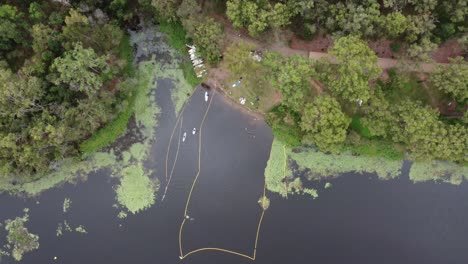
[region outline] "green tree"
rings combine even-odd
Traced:
[[[365,115],[362,119],[363,125],[369,129],[371,136],[387,137],[390,131],[390,128],[394,125],[394,121],[393,114],[391,110],[391,105],[385,98],[384,93],[378,88],[374,88],[371,92],[369,101],[363,105],[362,110]]]
[[[276,27],[280,27],[289,24],[289,20],[294,14],[289,6],[281,3],[277,3],[274,5],[267,1],[261,0],[229,0],[226,4],[227,7],[226,14],[229,19],[232,23],[234,27],[238,29],[243,27],[248,29],[250,35],[257,36],[271,26]]]
[[[34,20],[36,21],[40,21],[45,18],[46,15],[45,14],[40,4],[36,2],[32,2],[29,6],[29,17]]]
[[[82,91],[89,95],[96,93],[100,89],[103,84],[103,75],[110,71],[109,67],[106,61],[109,57],[105,56],[98,56],[93,49],[88,48],[88,49],[83,48],[81,44],[77,43],[72,51],[65,52],[63,56],[55,59],[52,66],[53,71],[57,72],[57,75],[52,78],[53,83],[57,85],[65,84],[70,89],[74,91]]]
[[[18,44],[22,44],[24,41],[25,34],[24,30],[25,26],[23,22],[24,21],[23,14],[17,10],[14,6],[3,4],[5,5],[0,5],[0,56],[2,51],[9,51]]]
[[[434,85],[438,89],[453,96],[453,98],[459,101],[464,101],[468,99],[468,64],[462,57],[458,57],[450,60],[450,64],[447,66],[439,66],[430,76],[430,80]]]
[[[152,0],[151,3],[158,13],[158,15],[162,16],[163,18],[171,21],[175,21],[176,19],[176,14],[179,4],[180,6],[181,0]]]
[[[130,2],[126,0],[112,0],[108,6],[110,11],[115,14],[115,15],[121,22],[130,20],[134,15],[134,13],[130,10],[129,9]]]
[[[438,111],[427,106],[425,107],[421,106],[420,102],[414,102],[406,99],[399,104],[395,105],[393,110],[395,114],[396,120],[392,129],[393,140],[396,142],[401,142],[408,146],[414,157],[418,159],[429,159],[435,156],[438,148],[438,142],[440,139],[440,135],[445,134],[443,127],[438,119]]]
[[[417,58],[423,60],[430,60],[428,53],[436,49],[437,48],[437,44],[433,43],[428,36],[424,36],[417,42],[411,44],[408,49],[407,52],[410,57]]]
[[[434,17],[429,15],[430,14],[424,14],[422,15],[413,15],[407,16],[408,22],[408,23],[405,35],[406,40],[411,43],[416,41],[426,35],[430,34],[430,33],[435,27],[434,21]]]
[[[214,63],[218,62],[221,55],[221,50],[224,38],[224,34],[222,26],[211,18],[207,18],[200,24],[196,27],[193,35],[193,39],[194,43],[198,48],[202,56],[207,59],[210,63]]]
[[[306,133],[305,140],[313,142],[321,151],[337,153],[339,149],[339,144],[344,142],[346,138],[346,132],[351,120],[351,119],[344,114],[341,110],[340,104],[333,98],[327,95],[323,94],[314,99],[314,102],[306,104],[301,123],[302,130]]]
[[[268,65],[272,71],[272,73],[269,77],[274,88],[281,92],[283,104],[295,111],[300,112],[304,106],[306,95],[308,94],[310,87],[310,79],[315,75],[315,71],[313,65],[310,60],[301,56],[297,55],[285,58],[271,54],[266,58],[264,63]]]
[[[406,17],[399,11],[394,12],[390,13],[389,14],[385,16],[382,22],[383,22],[383,26],[388,36],[392,38],[395,38],[399,36],[406,31],[406,29],[408,25],[408,21]]]
[[[329,73],[330,77],[326,81],[330,90],[335,94],[340,96],[348,101],[353,102],[360,100],[365,103],[370,99],[369,85],[369,81],[375,79],[380,75],[381,71],[377,64],[377,57],[374,52],[370,49],[366,43],[356,36],[346,36],[336,40],[333,47],[330,51],[331,54],[335,56],[339,64],[336,69]]]
[[[35,77],[20,75],[12,73],[9,69],[0,69],[0,122],[4,118],[9,119],[20,118],[30,113],[42,110],[44,108],[38,103],[44,94],[42,81]]]
[[[378,1],[373,0],[364,1],[362,5],[359,5],[351,1],[344,4],[340,2],[330,5],[329,9],[329,13],[326,19],[326,25],[329,30],[334,33],[337,30],[340,36],[350,34],[368,37],[376,36],[378,32],[377,27],[380,21],[380,14]]]
[[[184,28],[189,36],[193,36],[196,29],[202,19],[202,18],[201,14],[200,16],[201,8],[196,1],[197,0],[183,0],[178,9],[177,10],[177,15],[181,22]]]

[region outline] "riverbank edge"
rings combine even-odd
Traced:
[[[277,139],[274,139],[267,166],[265,169],[265,176],[267,189],[280,195],[286,197],[291,193],[289,185],[293,183],[295,179],[300,179],[303,181],[318,181],[340,177],[345,173],[374,174],[381,180],[390,180],[401,176],[404,160],[396,161],[392,161],[387,159],[374,157],[357,156],[347,153],[337,155],[325,154],[317,150],[310,148],[292,148],[287,146]],[[442,161],[420,162],[411,161],[411,165],[409,173],[409,179],[414,183],[432,181],[449,183],[455,185],[459,185],[464,181],[468,181],[468,167]]]
[[[128,163],[132,159],[142,165],[143,160],[149,152],[149,146],[147,146],[141,155],[132,154],[131,147],[126,151],[121,153],[121,161],[112,148],[103,152],[97,151],[86,153],[81,157],[73,157],[62,160],[56,167],[54,171],[41,175],[37,176],[35,181],[15,185],[10,182],[0,182],[0,193],[7,192],[14,195],[33,197],[40,195],[44,191],[57,187],[65,183],[69,183],[76,184],[77,182],[86,180],[89,174],[101,169],[111,168],[111,176],[118,176],[117,168]],[[147,143],[154,140],[153,136],[157,125],[157,120],[151,118],[153,116],[157,119],[157,115],[160,114],[160,109],[151,98],[151,94],[155,92],[157,88],[154,81],[157,78],[168,78],[179,84],[178,89],[171,92],[171,96],[175,109],[176,114],[179,112],[182,106],[188,98],[186,94],[194,89],[187,79],[183,65],[177,65],[177,67],[163,67],[154,56],[147,60],[134,63],[133,69],[135,69],[134,76],[136,89],[132,95],[133,105],[132,113],[127,121],[130,121],[132,116],[135,117],[135,121],[146,127],[146,131],[141,132],[147,136]],[[150,107],[145,107],[145,104],[137,104],[138,96],[147,98],[151,105]],[[188,57],[188,54],[181,53],[173,47],[169,52],[173,56]],[[119,141],[126,134],[121,134],[112,142],[108,142],[109,145]],[[152,73],[150,78],[145,79],[146,76],[142,75],[145,70]],[[154,110],[151,114],[144,114],[149,109]],[[127,122],[127,126],[123,133],[129,129],[129,122]],[[159,182],[154,182],[155,186],[159,187]],[[143,82],[147,85],[137,85]],[[171,36],[166,36],[167,40]],[[155,192],[159,191],[155,187]],[[155,26],[152,30],[156,30]]]

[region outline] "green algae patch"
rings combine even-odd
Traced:
[[[302,188],[302,183],[300,178],[293,178],[294,172],[304,172],[309,180],[316,180],[326,178],[336,177],[342,174],[350,172],[361,173],[376,173],[380,179],[392,179],[400,176],[403,161],[390,160],[382,158],[362,156],[354,156],[348,153],[344,153],[340,155],[331,155],[320,152],[310,148],[291,148],[276,139],[273,142],[269,158],[265,172],[266,185],[268,190],[278,193],[284,197],[287,197],[288,193],[299,193],[308,194],[315,198],[319,196],[315,189]],[[291,168],[292,163],[296,165],[293,172]],[[328,184],[325,188],[329,188],[332,184]]]
[[[155,185],[144,171],[142,163],[137,165],[132,165],[126,168],[122,172],[122,176],[120,185],[116,188],[117,201],[130,212],[134,214],[140,211],[148,208],[155,203]]]
[[[27,213],[22,217],[17,217],[14,219],[9,219],[5,221],[5,229],[8,233],[7,236],[7,240],[8,244],[6,246],[7,249],[11,249],[11,254],[9,253],[16,261],[21,261],[24,254],[30,252],[39,248],[39,236],[31,233],[29,231],[25,226],[26,222],[30,219]]]
[[[25,183],[18,187],[14,186],[10,186],[7,190],[14,191],[24,192],[31,196],[37,195],[43,191],[50,189],[64,182],[73,182],[80,178],[85,178],[91,172],[117,163],[116,156],[112,153],[96,153],[88,156],[88,158],[82,161],[78,161],[75,159],[67,159],[63,160],[55,171],[41,177],[36,181]]]
[[[313,149],[301,149],[294,152],[290,151],[288,152],[288,156],[297,163],[299,170],[307,170],[309,180],[331,177],[335,177],[348,172],[363,173],[375,173],[381,179],[392,179],[397,177],[400,175],[403,161],[398,161],[375,157],[359,156],[355,156],[345,153],[339,155],[325,154]]]
[[[267,189],[273,192],[279,193],[283,196],[287,196],[288,191],[288,187],[285,182],[285,178],[292,177],[292,172],[287,164],[287,154],[285,150],[284,144],[279,141],[275,139],[272,144],[270,155],[265,172],[265,181]]]
[[[434,180],[438,180],[456,185],[462,184],[463,180],[468,180],[468,167],[456,164],[451,162],[441,161],[430,161],[428,162],[414,162],[411,167],[409,174],[409,178],[414,182],[422,182]]]

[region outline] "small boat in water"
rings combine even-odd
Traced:
[[[197,130],[196,128],[193,128],[192,133],[194,136],[196,134]]]
[[[207,92],[205,92],[205,101],[208,101],[209,93]]]
[[[185,131],[182,138],[183,143],[184,141],[185,143],[186,138],[186,134],[187,135]]]

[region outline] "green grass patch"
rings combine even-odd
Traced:
[[[133,64],[133,48],[130,42],[130,37],[126,34],[124,34],[119,46],[119,57],[127,62],[125,66],[124,71],[127,77],[133,77],[135,74],[135,68]]]
[[[277,139],[285,144],[290,147],[297,147],[301,145],[303,134],[299,126],[300,120],[300,114],[290,110],[286,106],[282,105],[278,105],[270,110],[267,116],[267,122],[272,129],[276,139]]]
[[[132,91],[123,108],[119,114],[115,118],[102,128],[97,131],[93,136],[80,144],[80,150],[85,156],[99,150],[113,142],[125,133],[129,121],[134,112],[137,122],[141,125],[142,123],[146,127],[151,126],[155,126],[157,121],[152,110],[150,109],[152,102],[148,99],[150,91],[152,87],[152,82],[155,76],[156,67],[150,62],[140,63],[138,70],[134,78],[129,79],[118,85],[123,86],[128,86],[131,88],[125,88],[121,87],[122,90],[128,89]]]
[[[361,143],[357,145],[353,145],[347,144],[342,147],[342,151],[347,151],[358,155],[372,157],[380,157],[391,160],[400,160],[404,159],[405,155],[403,150],[396,148],[394,143],[377,139],[367,140],[361,141]]]
[[[122,135],[124,134],[127,128],[127,125],[134,111],[134,102],[135,97],[134,95],[129,98],[129,102],[123,109],[115,118],[102,128],[97,131],[94,135],[80,144],[80,151],[85,155],[92,153],[99,150],[113,142]]]
[[[168,41],[170,45],[171,46],[177,50],[182,53],[186,53],[186,42],[187,44],[186,32],[182,25],[180,21],[170,21],[162,20],[164,21],[160,21],[160,31],[164,33],[168,36]]]
[[[191,87],[194,87],[200,84],[200,80],[196,75],[196,73],[195,73],[191,62],[186,60],[182,63],[181,68],[183,72],[185,80],[186,80]]]
[[[361,120],[359,116],[354,116],[350,125],[353,130],[363,137],[367,138],[371,138],[372,137],[370,132],[368,128],[362,124]]]
[[[139,90],[144,86],[137,76],[137,80],[129,79],[119,84],[119,90],[126,89],[121,86],[134,86],[136,81],[138,83],[136,86],[136,92],[130,94],[130,95],[122,104],[124,106],[117,116],[102,128],[100,129],[88,139],[84,141],[80,144],[80,151],[86,155],[99,150],[113,142],[118,138],[125,133],[129,121],[134,111],[135,97]],[[133,49],[131,45],[129,36],[124,34],[119,47],[119,54],[120,58],[126,61],[124,72],[127,77],[135,77],[136,72],[133,63]]]
[[[287,125],[283,123],[272,123],[270,125],[273,131],[274,136],[280,141],[286,144],[287,146],[292,147],[297,147],[301,145],[301,142],[302,134],[299,128],[298,127]]]
[[[426,105],[431,105],[431,97],[418,80],[419,80],[415,75],[406,73],[398,73],[394,70],[389,70],[389,81],[385,83],[378,81],[385,93],[385,96],[388,101],[393,104],[397,104],[404,100],[409,99],[415,101],[420,101]]]
[[[200,80],[196,75],[193,68],[192,64],[188,57],[186,44],[191,40],[187,38],[187,34],[180,21],[171,21],[173,22],[165,21],[160,21],[160,30],[167,35],[168,39],[169,45],[178,51],[179,53],[183,55],[183,60],[179,66],[183,71],[184,77],[189,84],[194,87],[200,84]]]

